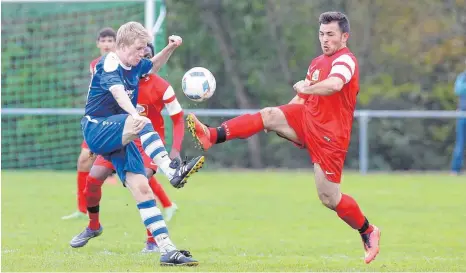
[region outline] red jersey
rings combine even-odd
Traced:
[[[181,144],[184,134],[184,125],[183,114],[181,106],[176,98],[174,90],[168,82],[158,75],[151,74],[141,79],[139,83],[139,92],[137,109],[140,115],[148,117],[151,121],[155,131],[158,132],[163,141],[165,137],[164,119],[161,113],[165,107],[172,119],[174,128],[173,133],[174,131],[173,147],[179,151],[181,148]]]
[[[350,140],[352,125],[356,103],[356,97],[359,91],[359,70],[357,60],[348,48],[343,48],[331,56],[322,55],[314,59],[310,64],[305,81],[311,85],[330,77],[338,77],[342,79],[344,83],[343,89],[329,96],[310,95],[305,104],[305,118],[307,122],[307,129],[317,133],[317,135],[328,143],[332,142],[336,144],[339,149],[347,150]]]
[[[97,58],[92,61],[91,62],[89,67],[91,75],[93,75],[95,72],[95,68],[97,64],[100,60],[102,56],[101,56]]]

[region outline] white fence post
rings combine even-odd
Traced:
[[[359,169],[360,173],[364,175],[367,174],[369,166],[368,167],[369,155],[369,147],[368,132],[368,128],[369,118],[368,111],[364,110],[360,111],[359,112],[358,118],[359,124]]]

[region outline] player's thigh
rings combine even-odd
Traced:
[[[105,155],[113,152],[122,148],[123,146],[122,142],[122,138],[126,120],[128,116],[127,114],[120,114],[102,118],[96,118],[92,119],[88,117],[83,118],[84,122],[82,122],[84,136],[85,140],[88,145],[90,150],[95,153]]]
[[[304,106],[300,104],[288,104],[283,106],[265,108],[261,110],[261,114],[264,122],[264,126],[266,130],[276,132],[279,136],[298,144],[302,145],[304,141],[303,126]]]
[[[322,204],[331,209],[335,209],[341,199],[340,183],[331,182],[328,178],[325,172],[322,168],[319,163],[314,163],[315,182],[319,199],[321,200]]]
[[[111,161],[121,181],[124,183],[126,182],[126,173],[130,172],[136,174],[142,174],[145,178],[145,173],[143,160],[141,155],[139,151],[134,142],[130,142],[129,144],[125,146],[121,149],[110,154],[105,156],[105,157]]]

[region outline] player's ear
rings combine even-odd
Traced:
[[[347,41],[349,38],[349,34],[350,33],[346,32],[342,34],[342,40],[343,42],[347,42]]]

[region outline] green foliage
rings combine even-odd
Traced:
[[[162,71],[177,91],[181,90],[181,78],[185,71],[194,66],[203,66],[212,71],[217,81],[217,93],[207,102],[196,104],[181,95],[177,96],[184,108],[244,108],[244,97],[251,108],[285,104],[294,96],[292,85],[297,81],[303,79],[310,61],[320,53],[317,31],[319,13],[329,10],[341,10],[347,13],[351,22],[351,32],[349,46],[359,59],[361,88],[358,99],[358,109],[433,110],[455,110],[457,102],[452,90],[453,81],[458,73],[465,69],[464,60],[466,53],[466,26],[460,16],[466,12],[465,1],[446,1],[424,0],[420,1],[338,0],[289,1],[273,0],[234,1],[230,0],[167,0],[168,15],[165,35],[176,34],[183,37],[184,43],[173,55],[166,70]],[[95,33],[103,26],[117,27],[128,20],[143,21],[143,4],[131,2],[100,4],[91,3],[69,4],[58,4],[52,8],[40,4],[28,5],[5,3],[2,10],[2,107],[82,107],[88,83],[87,64],[98,54],[94,45]],[[377,120],[370,121],[371,168],[380,170],[403,169],[447,169],[454,140],[454,121],[429,119]],[[42,151],[50,149],[57,153],[58,147],[68,147],[64,153],[71,155],[59,168],[72,168],[77,148],[66,143],[80,143],[80,133],[69,133],[79,127],[79,121],[55,118],[52,123],[45,118],[5,117],[2,122],[8,130],[2,133],[14,138],[19,131],[33,154],[52,156]],[[266,167],[309,167],[307,154],[272,134],[260,135],[261,151],[260,157]],[[254,162],[245,141],[240,140],[214,148],[207,153],[214,166],[250,167]],[[8,146],[2,157],[3,167],[42,166],[42,157],[17,155],[19,148],[4,139],[1,143]],[[358,125],[356,120],[346,164],[351,168],[358,168]],[[60,139],[56,146],[43,147],[51,138],[42,138],[43,132],[68,133],[72,139]],[[227,117],[205,119],[211,125],[218,126]],[[187,140],[184,146],[187,155],[198,153]],[[159,49],[167,41],[158,36],[157,43]],[[26,163],[16,163],[15,157]]]

